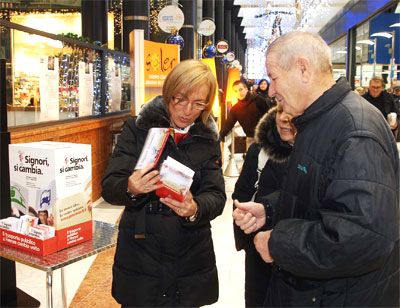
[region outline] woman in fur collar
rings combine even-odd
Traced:
[[[188,60],[178,64],[167,77],[164,83],[162,96],[157,97],[145,105],[137,118],[130,118],[123,129],[102,182],[103,198],[109,203],[126,206],[119,225],[119,233],[113,268],[112,296],[123,306],[170,307],[183,306],[192,307],[212,304],[218,300],[218,278],[209,222],[222,213],[226,199],[224,182],[221,170],[221,156],[216,125],[210,114],[216,91],[216,81],[207,65],[198,61]],[[159,168],[168,155],[194,171],[193,182],[183,201],[177,201],[170,197],[159,198],[155,192],[161,187]],[[152,127],[171,128],[173,132],[167,141],[156,168],[149,165],[138,170],[134,169],[144,144],[148,131]]]
[[[241,222],[242,212],[235,206],[238,202],[242,203],[254,200],[256,202],[263,203],[265,207],[268,217],[266,225],[264,230],[273,227],[274,214],[275,210],[273,205],[277,199],[288,159],[296,133],[295,129],[291,122],[291,117],[283,112],[281,106],[278,105],[270,110],[259,122],[256,128],[256,143],[249,148],[241,173],[236,184],[232,197],[234,201],[234,229],[235,241],[237,250],[244,249],[246,253],[245,262],[245,299],[246,307],[262,307],[265,297],[271,270],[271,265],[264,262],[256,250],[253,241],[255,233],[249,234],[245,234],[240,227]],[[260,151],[264,151],[267,160],[259,175],[257,171],[259,166],[258,161],[264,157],[259,155]]]

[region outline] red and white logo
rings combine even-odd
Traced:
[[[224,40],[222,40],[217,42],[216,48],[219,53],[223,53],[227,52],[229,48],[229,44]]]

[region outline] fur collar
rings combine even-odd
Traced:
[[[277,111],[277,108],[272,108],[261,118],[256,127],[255,134],[255,139],[258,144],[265,150],[271,160],[281,163],[287,161],[292,150],[292,146],[286,142],[282,141],[277,130],[276,125],[275,119]]]
[[[136,120],[136,126],[141,129],[147,130],[153,127],[172,127],[169,117],[169,114],[165,104],[164,103],[162,96],[158,96],[153,99],[144,105],[139,114]],[[200,118],[196,119],[195,124],[191,127],[189,131],[190,135],[195,136],[201,136],[209,139],[218,140],[218,131],[217,126],[213,118],[210,115],[205,126],[201,121]]]

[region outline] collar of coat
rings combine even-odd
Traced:
[[[281,163],[287,161],[292,150],[292,146],[286,142],[282,141],[277,130],[275,121],[277,110],[276,106],[269,110],[260,120],[257,125],[255,131],[255,139],[258,144],[264,149],[270,160]]]
[[[162,96],[157,96],[145,105],[140,112],[136,120],[136,125],[139,129],[148,130],[153,127],[172,127],[168,111],[164,102]],[[195,120],[195,124],[190,127],[189,134],[193,136],[200,136],[207,139],[218,140],[218,131],[217,126],[213,118],[209,115],[206,125],[202,124],[200,117]]]
[[[346,95],[352,90],[345,78],[341,77],[331,88],[327,90],[313,103],[307,108],[303,114],[297,117],[292,120],[298,131],[298,134],[302,129],[302,127],[311,121],[332,108],[343,100]]]

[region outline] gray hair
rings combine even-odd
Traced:
[[[266,52],[266,56],[272,53],[278,56],[279,63],[278,65],[284,70],[288,71],[294,63],[295,59],[302,56],[307,58],[316,70],[322,73],[332,73],[332,68],[331,51],[329,47],[323,39],[319,35],[307,32],[299,31],[294,31],[285,34],[279,37],[270,44]]]

